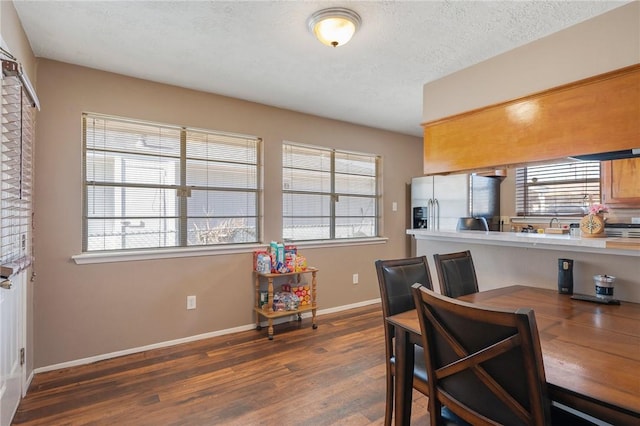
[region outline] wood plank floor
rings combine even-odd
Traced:
[[[332,425],[382,425],[385,406],[385,376],[382,317],[380,304],[317,317],[318,329],[312,330],[309,318],[276,326],[274,341],[266,339],[266,328],[207,339],[36,375],[14,418],[14,425]],[[412,424],[428,424],[427,398],[416,391],[414,395]]]

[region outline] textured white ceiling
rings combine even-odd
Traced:
[[[341,1],[47,1],[15,0],[14,4],[36,56],[198,90],[220,94],[283,108],[413,135],[421,136],[422,88],[424,84],[623,5],[630,0],[612,1]],[[362,17],[361,29],[348,44],[338,48],[323,46],[307,31],[306,20],[314,11],[331,6],[350,7]]]

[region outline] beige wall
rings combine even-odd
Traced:
[[[245,325],[253,323],[252,253],[87,265],[76,265],[70,257],[81,252],[81,112],[88,111],[160,122],[255,135],[264,138],[265,158],[265,241],[279,240],[281,233],[281,145],[284,140],[377,154],[383,157],[384,235],[390,239],[384,244],[302,250],[311,265],[318,267],[318,308],[323,310],[375,299],[380,297],[373,263],[376,258],[402,257],[406,255],[406,184],[422,170],[422,139],[335,121],[220,96],[183,89],[47,60],[40,60],[38,86],[42,109],[38,117],[35,195],[36,203],[36,249],[38,278],[35,289],[35,367],[41,367]],[[197,309],[192,312],[185,309],[187,295],[197,295]],[[352,285],[352,273],[359,273],[360,284]],[[392,201],[398,202],[398,212],[391,212]]]
[[[640,1],[635,1],[604,14],[452,74],[423,86],[423,123],[459,113],[516,98],[640,62]]]

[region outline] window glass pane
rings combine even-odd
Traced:
[[[98,152],[87,152],[86,159],[86,177],[88,182],[98,182],[164,185],[179,185],[179,159],[143,156],[134,154]]]
[[[179,224],[177,218],[142,218],[130,217],[125,220],[121,219],[88,219],[87,230],[87,247],[89,251],[124,249],[174,247],[179,243],[178,234]]]
[[[201,187],[233,188],[254,189],[257,187],[257,165],[251,164],[223,163],[219,162],[196,160],[187,160],[187,185]]]
[[[516,206],[517,214],[522,216],[551,215],[586,215],[591,204],[600,202],[600,162],[571,162],[532,166],[516,169]]]
[[[316,216],[329,216],[331,211],[331,197],[327,195],[319,195],[290,193],[285,193],[283,196],[283,216],[305,216],[309,217]]]
[[[228,244],[237,243],[246,243],[255,242],[257,238],[256,218],[236,218],[200,218],[188,220],[188,242],[189,246],[198,245]]]
[[[335,205],[335,212],[336,216],[369,217],[376,217],[376,204],[374,198],[358,197],[340,196],[338,201]]]
[[[375,177],[352,175],[336,174],[335,177],[336,193],[351,194],[374,195],[376,194],[376,181]]]
[[[214,160],[220,162],[229,162],[245,164],[257,164],[256,139],[246,139],[241,137],[228,135],[193,131],[189,131],[187,138],[186,156],[190,159],[203,159]]]
[[[331,193],[331,173],[319,171],[285,168],[283,171],[283,190]]]
[[[336,152],[335,169],[336,173],[340,173],[367,176],[372,177],[376,177],[376,157],[350,153],[344,153]]]
[[[88,186],[87,191],[88,217],[118,217],[122,218],[135,217],[161,217],[178,215],[178,203],[175,189],[152,188],[110,187],[104,187]]]
[[[121,121],[115,118],[88,117],[86,121],[86,149],[98,151],[115,151],[144,154],[158,156],[167,156],[180,157],[180,129],[150,125],[127,121]]]
[[[178,204],[175,189],[153,188],[133,188],[121,187],[101,188],[102,190],[97,191],[92,187],[87,187],[88,206],[91,206],[94,213],[99,217],[101,213],[112,212],[113,217],[129,218],[130,217],[153,217],[178,216]],[[89,216],[92,217],[92,212],[89,210]],[[99,202],[103,202],[101,207]]]
[[[187,198],[187,208],[189,217],[244,217],[255,216],[256,212],[256,192],[230,191],[198,190],[191,190],[191,196]]]
[[[376,236],[375,225],[375,218],[338,218],[336,221],[336,227],[335,238],[357,238],[374,237]]]
[[[295,145],[283,144],[283,168],[293,168],[303,170],[309,170],[331,172],[331,151],[326,149],[306,147]]]
[[[283,220],[283,238],[286,240],[319,240],[328,239],[331,237],[330,230],[330,218],[308,218],[286,217]]]

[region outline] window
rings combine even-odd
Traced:
[[[259,160],[260,138],[128,120],[85,113],[83,120],[85,166],[83,252],[94,251],[252,243],[259,241],[259,210],[260,185]]]
[[[571,215],[586,215],[591,204],[600,202],[600,163],[596,161],[575,161],[571,162],[524,167],[516,169],[516,208],[518,216]]]
[[[317,240],[378,237],[378,209],[379,191],[378,187],[379,157],[369,154],[362,154],[284,143],[283,148],[283,239],[288,240]]]
[[[32,148],[33,144],[35,108],[31,96],[36,96],[27,92],[20,78],[19,66],[16,62],[3,60],[2,97],[2,112],[1,117],[2,129],[0,172],[0,263],[11,271],[6,274],[14,274],[29,266],[32,262],[31,245],[32,183]]]

